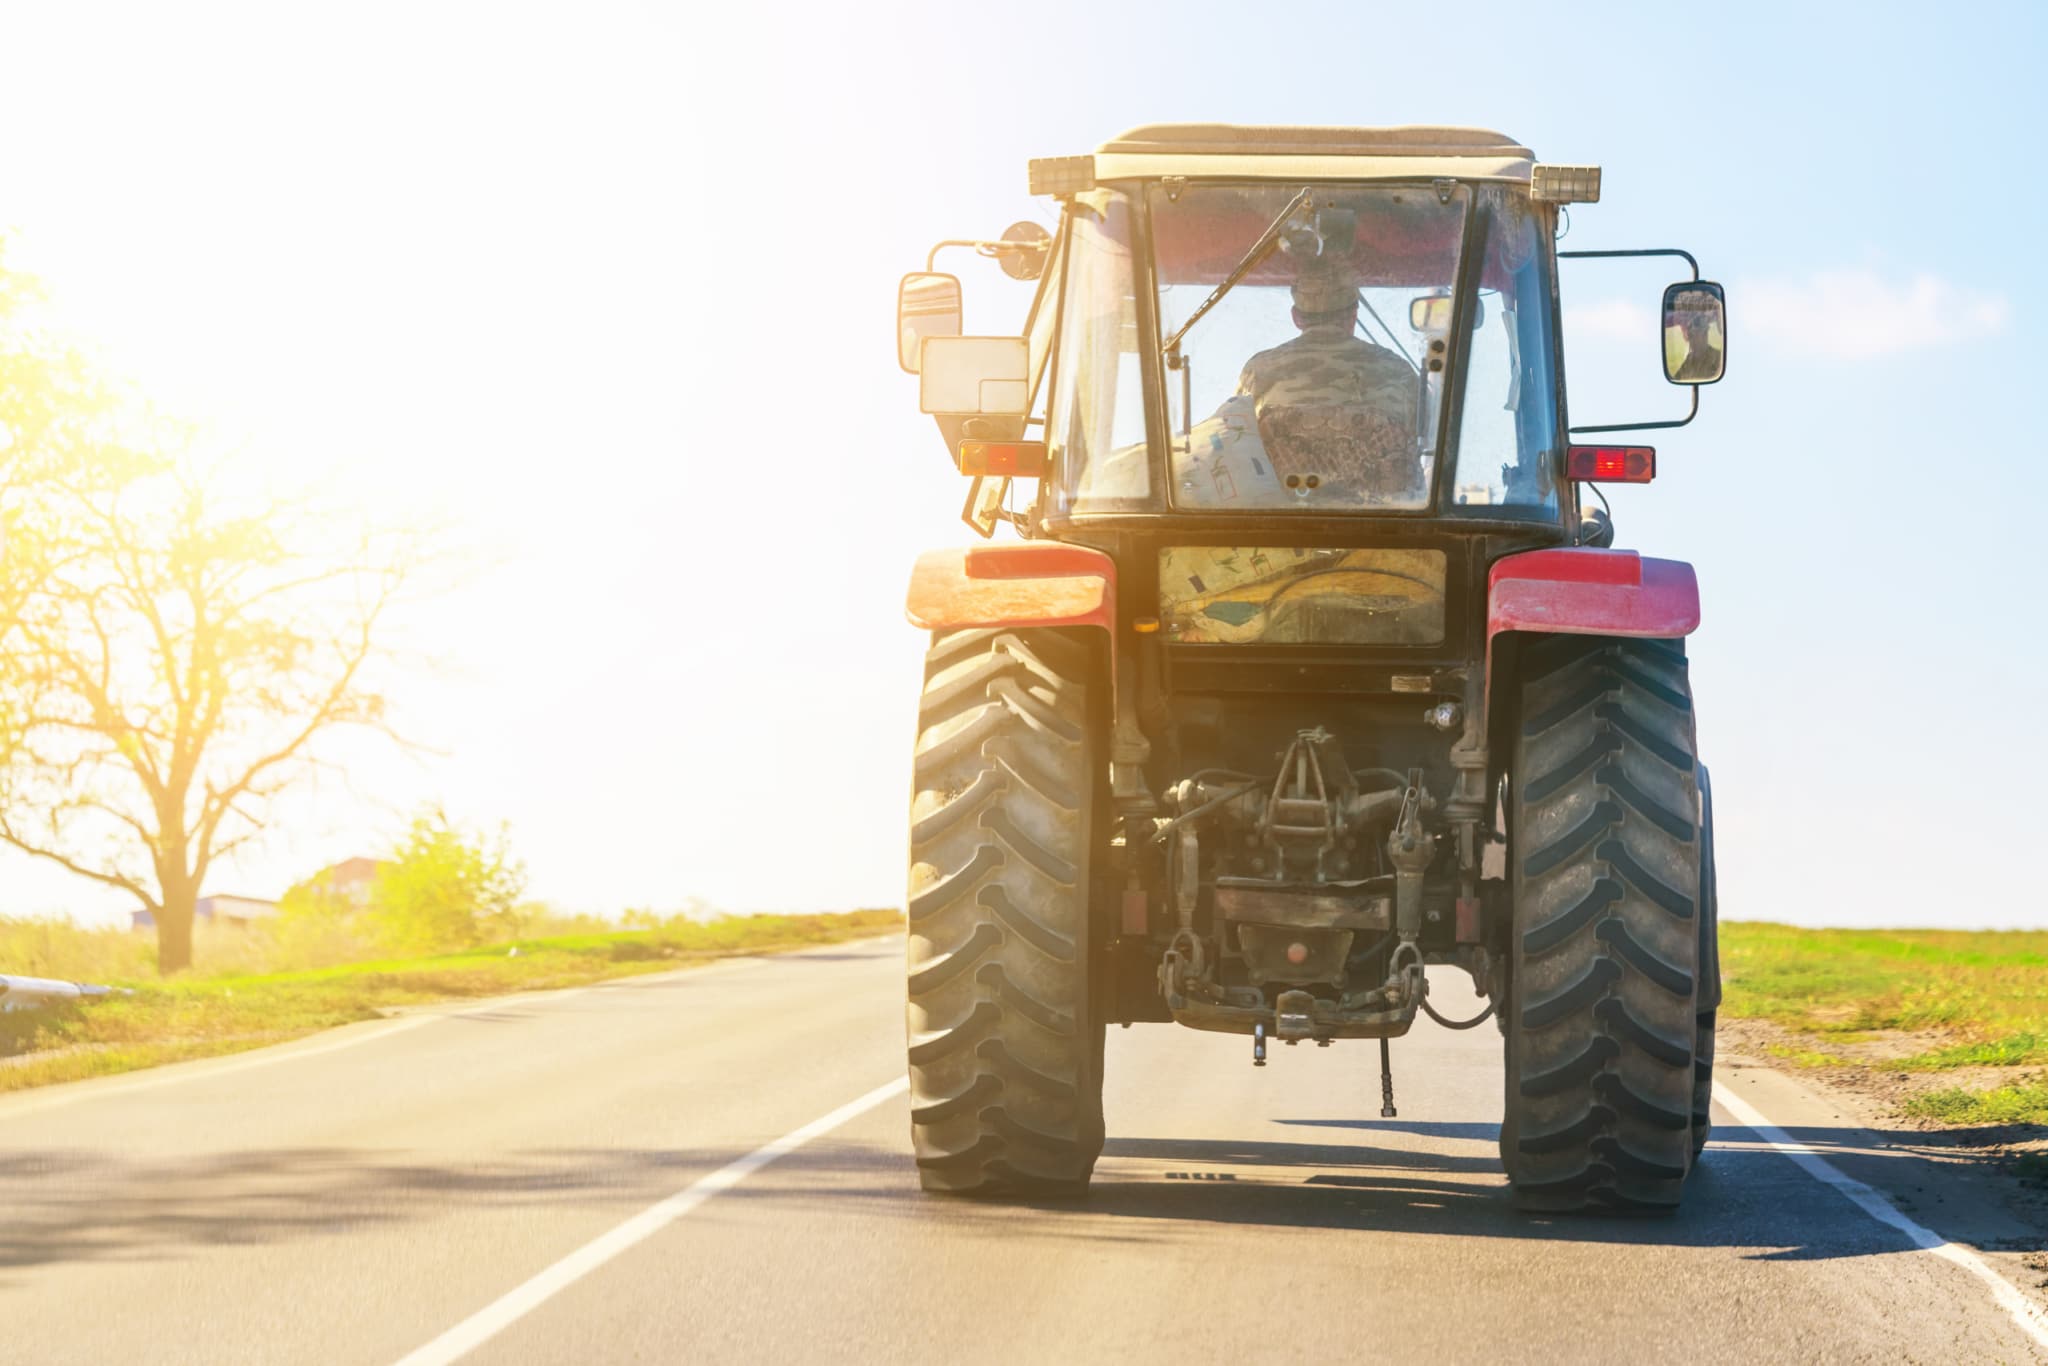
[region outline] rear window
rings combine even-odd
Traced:
[[[1161,630],[1168,640],[1186,644],[1434,644],[1444,639],[1444,604],[1447,557],[1441,550],[1182,546],[1160,552]]]

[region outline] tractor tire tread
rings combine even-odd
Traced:
[[[1509,1007],[1503,1014],[1509,1064],[1501,1147],[1518,1204],[1533,1211],[1671,1211],[1694,1157],[1696,1009],[1700,986],[1696,896],[1701,864],[1693,711],[1682,642],[1555,636],[1525,645],[1520,656],[1519,711],[1508,789],[1514,922]]]
[[[965,1195],[1025,1196],[1068,1195],[1084,1190],[1102,1145],[1101,1084],[1102,1029],[1089,993],[1088,863],[1097,782],[1088,684],[1096,653],[1083,633],[1007,627],[937,635],[928,652],[913,769],[907,1008],[912,1140],[921,1182],[927,1191]]]

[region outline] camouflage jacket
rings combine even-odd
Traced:
[[[1315,329],[1251,357],[1241,373],[1239,393],[1252,399],[1261,438],[1278,474],[1312,475],[1367,498],[1406,501],[1420,496],[1423,484],[1415,437],[1416,374],[1412,367],[1394,352],[1338,329]]]
[[[1289,341],[1252,355],[1243,368],[1237,392],[1251,397],[1258,408],[1360,404],[1395,415],[1413,410],[1415,386],[1414,370],[1393,351],[1335,328],[1314,328]]]

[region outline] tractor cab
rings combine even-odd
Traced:
[[[1020,223],[998,238],[945,240],[899,290],[898,353],[970,489],[963,517],[985,539],[1007,521],[1021,540],[925,554],[913,574],[907,613],[931,638],[912,799],[910,1050],[918,1162],[933,1190],[1039,1189],[1084,1181],[1100,1143],[1100,1028],[1151,1020],[1248,1035],[1260,1066],[1268,1043],[1377,1038],[1391,1114],[1389,1041],[1429,1013],[1427,966],[1463,967],[1500,1022],[1513,1079],[1502,1154],[1526,1204],[1672,1203],[1705,1123],[1692,1061],[1709,1053],[1715,993],[1710,816],[1695,750],[1683,644],[1700,617],[1691,566],[1611,548],[1612,522],[1581,507],[1582,487],[1651,478],[1655,452],[1634,444],[1573,444],[1564,388],[1557,271],[1560,255],[1692,257],[1677,249],[1558,253],[1560,213],[1600,199],[1598,168],[1546,165],[1502,134],[1458,128],[1325,129],[1165,125],[1136,128],[1086,155],[1032,162],[1031,188],[1060,205],[1056,231]],[[1601,435],[1688,423],[1726,363],[1723,291],[1693,269],[1663,298],[1663,373],[1693,396],[1685,417],[1576,429]],[[1038,290],[1015,336],[963,336],[960,280],[934,268],[944,249],[972,249]],[[1618,1143],[1640,1162],[1595,1159]]]
[[[899,324],[904,367],[921,372],[922,407],[937,416],[962,470],[982,481],[968,515],[985,533],[1001,518],[1051,533],[1108,518],[1253,516],[1302,522],[1361,515],[1550,528],[1555,538],[1578,534],[1563,397],[1554,241],[1560,207],[1599,198],[1598,168],[1537,166],[1530,151],[1497,134],[1474,130],[1231,129],[1164,126],[1134,129],[1091,155],[1032,163],[1032,188],[1061,202],[1060,231],[1050,240],[1020,224],[1005,241],[973,244],[1041,284],[1024,337],[960,338],[959,281],[928,271],[904,279]],[[1718,380],[1724,335],[1718,286],[1692,281],[1670,293],[1665,365],[1676,383]],[[1017,508],[1007,482],[1021,472],[1044,473],[1029,505]]]

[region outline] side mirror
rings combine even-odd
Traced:
[[[900,367],[907,373],[918,373],[920,366],[920,353],[923,341],[931,337],[958,337],[962,329],[962,298],[958,278],[948,274],[919,272],[904,276],[899,285],[897,328]]]
[[[1000,242],[1008,245],[997,250],[997,260],[1002,270],[1014,280],[1035,281],[1043,275],[1050,253],[1052,236],[1044,227],[1027,219],[1012,225],[1004,231]]]
[[[921,352],[920,410],[926,414],[1025,417],[1029,409],[1029,344],[1025,337],[932,336],[925,339]]]
[[[1419,333],[1443,335],[1449,332],[1451,325],[1453,301],[1448,294],[1417,297],[1410,301],[1410,328]]]
[[[1719,283],[1699,281],[1673,284],[1664,291],[1662,308],[1664,370],[1668,381],[1675,384],[1695,386],[1719,382],[1725,371],[1726,328],[1724,291]]]
[[[1432,294],[1411,299],[1410,310],[1411,328],[1416,332],[1438,337],[1447,336],[1452,327],[1454,299],[1448,294]],[[1484,326],[1486,316],[1484,299],[1475,298],[1472,302],[1474,330]]]

